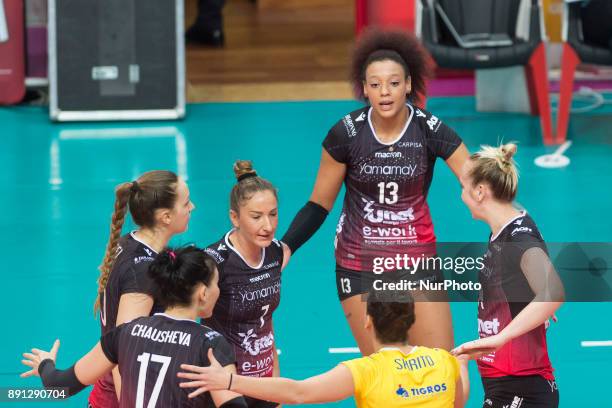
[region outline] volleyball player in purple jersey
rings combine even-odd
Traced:
[[[191,212],[195,207],[190,200],[189,190],[185,182],[171,171],[151,171],[141,175],[136,181],[119,184],[116,189],[115,207],[112,217],[110,237],[100,271],[98,283],[98,296],[95,306],[95,311],[100,313],[101,331],[103,335],[117,326],[141,316],[149,316],[153,312],[160,311],[151,294],[152,284],[146,272],[150,264],[175,234],[184,232],[187,228]],[[94,408],[110,408],[117,407],[121,384],[118,369],[102,377],[94,386],[89,398],[89,405]],[[138,230],[120,236],[128,208],[135,224],[139,226]]]
[[[412,103],[413,95],[425,95],[425,81],[431,70],[427,53],[416,38],[405,32],[368,31],[358,40],[352,60],[352,80],[358,96],[366,101],[367,106],[346,115],[332,127],[324,141],[320,166],[310,201],[299,211],[282,240],[294,252],[316,232],[332,208],[343,182],[346,188],[342,212],[337,226],[336,245],[336,277],[338,293],[349,325],[363,355],[374,353],[371,336],[364,330],[365,304],[359,295],[368,292],[379,275],[373,273],[374,258],[402,256],[435,256],[435,235],[428,205],[426,201],[436,159],[441,157],[457,177],[468,156],[468,151],[457,134],[437,117]],[[419,317],[408,335],[415,343],[430,347],[452,348],[453,336],[450,308],[447,302],[419,302],[417,296],[416,313]],[[415,275],[406,270],[391,269],[387,271],[408,279],[439,279],[439,271],[418,271]]]
[[[242,375],[261,377],[279,376],[279,370],[272,316],[280,301],[281,272],[288,262],[290,255],[288,247],[274,238],[278,220],[278,205],[276,189],[270,182],[258,176],[250,161],[238,161],[233,165],[237,181],[230,195],[230,217],[233,227],[218,241],[208,246],[205,251],[216,260],[220,276],[219,282],[220,296],[211,318],[205,322],[219,332],[233,345],[236,356],[237,372]],[[247,399],[250,407],[276,406],[276,403]]]
[[[462,199],[474,217],[487,223],[491,230],[483,267],[479,274],[479,280],[482,286],[479,294],[478,311],[478,325],[479,339],[462,344],[452,351],[455,355],[465,355],[477,359],[485,393],[483,407],[500,408],[513,406],[525,408],[556,408],[559,404],[559,392],[548,352],[546,322],[563,303],[565,296],[563,285],[549,257],[547,246],[534,220],[526,211],[517,209],[513,204],[518,188],[518,173],[513,157],[518,147],[512,143],[496,147],[484,146],[465,163],[461,177],[462,189]]]
[[[209,317],[219,295],[217,268],[214,261],[200,249],[195,247],[185,247],[174,250],[166,249],[149,264],[147,275],[154,284],[152,295],[165,312],[138,318],[105,332],[94,348],[68,370],[56,370],[55,362],[60,342],[56,341],[50,352],[34,349],[29,353],[24,353],[22,362],[30,368],[22,377],[39,375],[45,387],[66,387],[69,395],[74,395],[106,374],[116,365],[122,376],[121,396],[119,404],[120,408],[147,407],[173,407],[188,408],[203,407],[246,408],[246,401],[238,394],[227,390],[205,393],[195,399],[188,397],[188,391],[179,388],[177,375],[181,370],[181,364],[209,365],[208,350],[214,350],[214,356],[228,373],[235,373],[233,350],[220,333],[198,323],[195,319]]]

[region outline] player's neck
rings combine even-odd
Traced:
[[[141,228],[135,233],[139,240],[154,250],[158,253],[162,251],[167,245],[170,239],[170,235],[159,229]]]
[[[510,222],[514,218],[520,215],[521,212],[512,205],[512,203],[503,203],[493,202],[487,210],[486,221],[489,225],[493,236],[497,236],[502,228]]]
[[[387,349],[398,350],[404,354],[408,354],[413,351],[415,346],[412,345],[407,342],[403,343],[402,342],[394,343],[383,343],[374,338],[373,344],[374,342],[374,349],[378,351],[389,350]]]
[[[198,317],[198,311],[196,307],[181,307],[178,306],[174,307],[170,307],[165,310],[164,313],[169,316],[176,319],[187,319],[196,321]]]
[[[402,110],[400,110],[394,117],[384,118],[379,116],[373,108],[371,118],[374,129],[379,140],[383,142],[391,141],[397,138],[405,126],[408,119],[409,109],[404,105]]]
[[[259,265],[261,261],[262,253],[262,249],[258,246],[249,241],[242,236],[238,230],[234,230],[229,237],[231,242],[234,247],[249,265]]]

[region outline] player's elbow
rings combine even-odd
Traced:
[[[296,405],[300,405],[308,403],[308,396],[309,394],[306,385],[301,381],[294,381],[291,387],[292,391],[291,393],[290,400],[285,403],[287,404]]]

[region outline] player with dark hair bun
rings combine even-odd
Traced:
[[[408,292],[393,292],[394,298],[388,298],[389,294],[372,290],[368,296],[364,330],[371,334],[376,352],[368,356],[342,362],[332,369],[322,374],[300,381],[284,378],[253,378],[225,373],[211,354],[212,367],[200,367],[187,364],[181,366],[185,370],[177,375],[186,380],[180,386],[186,388],[197,388],[189,395],[196,398],[200,393],[220,389],[230,389],[244,394],[285,404],[311,404],[338,401],[354,395],[357,408],[434,407],[455,408],[464,406],[469,393],[469,381],[467,371],[467,359],[458,360],[445,350],[416,346],[407,335],[410,328],[419,317],[415,315],[414,301]]]
[[[365,100],[367,106],[347,114],[331,128],[324,142],[319,170],[310,200],[297,214],[282,240],[294,252],[316,232],[332,208],[343,182],[346,188],[342,212],[336,230],[336,279],[338,294],[354,337],[363,355],[369,355],[374,351],[371,337],[364,329],[365,305],[359,296],[368,292],[374,281],[381,277],[374,273],[375,258],[434,256],[436,238],[427,201],[427,196],[437,158],[442,158],[457,177],[469,154],[465,146],[455,132],[434,115],[415,105],[414,101],[425,94],[425,82],[431,73],[430,57],[417,39],[411,34],[401,31],[383,31],[375,29],[365,32],[358,40],[353,54],[351,78],[358,97]],[[454,345],[450,309],[444,293],[438,293],[435,302],[417,301],[416,307],[419,318],[411,328],[410,337],[417,344],[448,349]],[[385,276],[392,279],[425,280],[440,280],[440,271],[400,269],[394,267],[385,270]],[[430,300],[437,295],[424,292],[418,295]]]
[[[218,241],[208,246],[205,250],[216,261],[220,276],[219,285],[221,293],[212,317],[206,323],[224,335],[233,346],[236,356],[238,373],[245,376],[267,377],[279,374],[278,358],[272,317],[280,302],[281,272],[288,263],[290,254],[287,246],[275,238],[278,221],[278,201],[276,189],[269,181],[259,176],[250,161],[237,160],[233,167],[236,180],[230,194],[230,209],[229,213],[233,228]],[[259,407],[276,406],[275,403],[246,399],[250,407]]]
[[[184,247],[173,250],[169,249],[162,251],[151,264],[148,273],[155,284],[154,295],[156,302],[165,306],[165,312],[148,317],[140,317],[105,333],[93,349],[68,370],[56,370],[55,363],[59,340],[55,342],[50,352],[34,349],[29,353],[24,353],[23,363],[32,368],[21,377],[39,375],[45,387],[65,387],[73,395],[109,372],[117,365],[123,379],[119,407],[159,406],[164,407],[247,407],[244,398],[232,391],[216,391],[205,393],[194,399],[189,398],[187,392],[178,386],[177,374],[182,363],[202,365],[210,364],[208,351],[214,349],[214,359],[229,373],[235,373],[235,358],[232,348],[221,334],[198,323],[196,319],[210,317],[219,295],[218,272],[214,261],[200,249],[195,247]]]

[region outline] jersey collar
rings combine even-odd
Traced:
[[[396,138],[390,142],[382,142],[378,137],[374,128],[373,124],[371,120],[371,113],[373,109],[371,106],[368,110],[368,114],[367,116],[369,125],[372,133],[377,142],[383,145],[390,146],[398,142],[402,138],[411,122],[413,118],[414,114],[414,108],[410,104],[406,104],[410,111],[408,119],[404,127]]]
[[[233,228],[228,232],[226,234],[224,240],[227,246],[240,257],[245,264],[250,268],[255,270],[260,269],[263,265],[265,258],[266,252],[266,248],[262,248],[261,259],[259,264],[255,266],[250,265],[246,260],[240,253],[231,243],[229,239],[229,235],[234,231],[235,231],[235,228]]]
[[[154,316],[162,316],[168,318],[172,320],[179,321],[184,321],[197,323],[197,321],[190,319],[177,318],[169,315],[165,313],[155,313]]]
[[[130,234],[131,238],[140,243],[148,248],[156,254],[158,254],[158,252],[156,251],[144,242],[136,237],[135,232],[137,231],[131,231]]]
[[[523,217],[528,214],[526,210],[521,210],[519,215],[518,215],[510,220],[500,229],[496,235],[490,238],[490,242],[492,242],[499,237],[499,236],[508,226],[509,225],[518,219]]]
[[[418,346],[413,346],[411,350],[407,353],[404,353],[400,348],[396,347],[383,347],[377,351],[380,351],[378,352],[387,351],[398,351],[405,355],[407,355],[411,354],[417,350]]]

